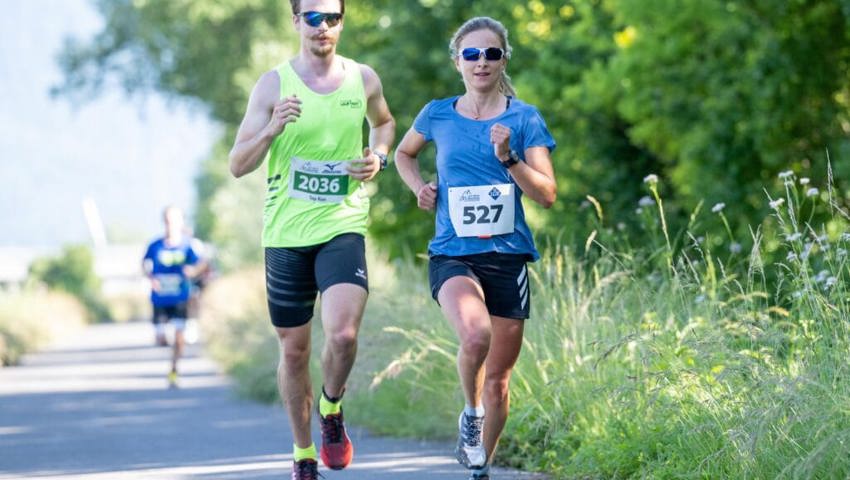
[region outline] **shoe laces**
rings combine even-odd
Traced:
[[[484,417],[480,417],[463,414],[463,430],[464,444],[469,446],[476,447],[480,445],[481,432],[483,425]]]
[[[303,460],[295,463],[295,475],[293,476],[294,480],[316,480],[321,477],[324,478],[318,471],[318,465],[316,461],[308,460]]]
[[[320,415],[321,421],[321,427],[323,440],[324,444],[341,443],[344,430],[343,418],[342,411],[338,414],[332,414],[325,416]]]

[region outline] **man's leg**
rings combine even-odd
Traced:
[[[328,287],[321,295],[322,322],[325,335],[325,341],[322,354],[323,386],[319,402],[319,413],[322,432],[322,440],[320,455],[324,464],[329,468],[337,470],[342,469],[349,465],[353,458],[353,446],[344,427],[344,419],[341,401],[347,379],[351,371],[357,353],[357,336],[368,293],[363,286],[347,283],[340,283]]]
[[[312,389],[309,369],[311,349],[311,323],[317,290],[314,273],[315,248],[265,248],[267,298],[270,316],[278,337],[280,352],[277,380],[279,392],[288,414],[294,439],[293,452],[293,478],[314,478],[317,471],[317,452],[311,436],[310,419],[313,404]]]
[[[368,294],[361,286],[352,284],[339,284],[329,287],[321,296],[321,314],[325,340],[322,355],[323,387],[328,397],[335,398],[341,397],[347,380],[355,360],[357,349],[357,337]]]
[[[325,465],[332,469],[344,469],[353,459],[353,447],[344,427],[341,399],[356,356],[358,332],[368,293],[367,268],[365,254],[365,238],[359,234],[349,233],[337,236],[322,246],[316,257],[315,270],[317,284],[320,290],[322,321],[325,338],[322,354],[323,387],[319,402],[319,412],[322,431],[322,442],[320,455]]]
[[[167,346],[167,341],[165,333],[165,322],[167,319],[163,313],[162,307],[153,306],[152,323],[155,333],[155,344],[158,346]]]
[[[185,319],[172,319],[175,332],[174,337],[174,342],[172,354],[171,371],[175,373],[178,371],[177,365],[179,360],[182,356],[185,344],[184,333],[186,321]]]
[[[296,447],[302,449],[311,448],[313,444],[310,427],[310,417],[313,405],[312,389],[309,368],[311,346],[310,342],[311,330],[311,322],[299,326],[287,328],[276,327],[281,352],[278,370],[278,388],[288,413]]]
[[[172,349],[171,368],[168,375],[169,388],[178,388],[178,361],[182,355],[185,342],[183,331],[185,328],[185,319],[173,317],[168,320],[168,322],[174,329],[174,335]]]

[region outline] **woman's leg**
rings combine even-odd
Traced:
[[[509,383],[513,368],[516,363],[522,346],[524,321],[496,316],[491,316],[492,330],[489,352],[486,357],[483,393],[483,398],[486,414],[483,432],[488,461],[492,458],[508,416],[510,399],[509,394]]]

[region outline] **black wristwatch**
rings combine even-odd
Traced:
[[[373,152],[380,160],[380,171],[382,171],[387,168],[388,164],[388,158],[387,154],[385,154],[378,152]]]
[[[521,161],[516,151],[512,150],[509,153],[509,158],[506,160],[500,160],[500,164],[507,169],[515,165]]]

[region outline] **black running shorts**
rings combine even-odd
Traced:
[[[187,311],[188,302],[182,302],[174,305],[164,306],[154,306],[154,311],[152,320],[154,325],[162,323],[166,323],[172,320],[186,320],[188,316]]]
[[[368,291],[367,271],[365,253],[365,241],[363,235],[352,233],[338,235],[326,243],[305,247],[279,248],[271,247],[265,248],[265,268],[268,306],[272,324],[280,328],[296,327],[308,323],[312,317],[317,294],[336,284],[347,283],[359,285]]]
[[[430,257],[429,266],[429,275],[432,297],[437,301],[440,289],[447,280],[455,276],[466,276],[471,278],[482,287],[486,306],[490,315],[516,319],[528,319],[530,312],[530,289],[526,263],[529,259],[528,255],[491,252],[464,256],[453,256],[435,255]]]

